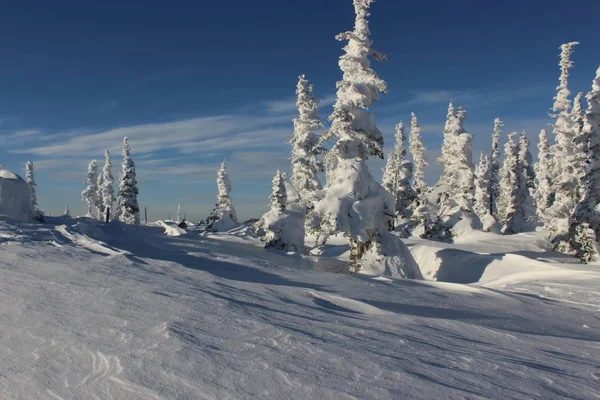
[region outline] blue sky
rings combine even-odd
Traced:
[[[80,195],[88,161],[102,158],[103,148],[111,148],[116,176],[120,168],[120,141],[128,134],[138,171],[141,206],[148,206],[150,218],[164,218],[180,204],[192,219],[205,216],[215,202],[216,188],[214,181],[219,162],[227,158],[234,189],[232,196],[242,218],[257,216],[265,209],[275,168],[288,169],[289,146],[285,142],[291,137],[296,76],[305,73],[322,99],[323,118],[330,113],[336,82],[341,76],[337,63],[343,44],[334,39],[336,34],[353,28],[352,0],[263,0],[259,2],[234,0],[217,2],[170,1],[122,2],[41,1],[4,3],[0,17],[0,106],[1,164],[20,174],[27,159],[35,162],[40,206],[56,215],[69,203],[74,214],[84,212]],[[433,162],[438,153],[449,98],[470,112],[466,128],[475,136],[475,157],[489,145],[493,119],[499,115],[506,123],[505,132],[527,130],[533,143],[546,122],[558,76],[558,46],[566,41],[580,41],[573,58],[576,64],[571,81],[572,92],[587,91],[600,61],[598,29],[592,16],[600,14],[600,3],[589,0],[566,3],[542,1],[455,1],[403,2],[395,0],[377,0],[372,7],[371,26],[374,47],[388,54],[388,63],[373,63],[374,68],[388,83],[389,91],[372,110],[390,148],[394,124],[400,120],[409,121],[411,110],[419,116],[432,165],[427,178],[433,183],[440,168]],[[372,173],[378,177],[382,162],[372,162]]]

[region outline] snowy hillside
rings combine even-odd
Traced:
[[[351,399],[573,398],[592,399],[600,397],[600,269],[594,265],[567,264],[575,259],[543,251],[542,235],[526,234],[503,238],[479,234],[452,245],[416,240],[407,241],[426,278],[450,270],[479,275],[484,283],[467,285],[428,281],[395,280],[332,272],[345,270],[346,262],[314,256],[292,256],[265,250],[242,229],[233,234],[165,236],[161,227],[128,226],[114,222],[105,227],[93,220],[51,219],[47,225],[0,222],[0,398],[5,399]]]

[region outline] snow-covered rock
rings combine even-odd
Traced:
[[[14,219],[23,220],[31,220],[35,215],[35,211],[32,204],[30,188],[28,184],[18,175],[6,169],[0,169],[0,214]]]

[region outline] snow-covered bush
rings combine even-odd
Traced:
[[[238,221],[235,209],[230,195],[232,188],[231,182],[229,178],[225,161],[224,160],[221,164],[217,174],[217,181],[218,193],[216,206],[212,211],[208,218],[204,222],[207,226],[207,230],[215,232],[223,232],[228,231],[237,227],[240,225]],[[178,218],[180,218],[180,211],[178,214]]]

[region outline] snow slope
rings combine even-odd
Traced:
[[[132,227],[113,222],[105,227],[92,221],[63,218],[41,225],[0,221],[0,389],[1,399],[236,399],[259,398],[286,399],[493,399],[558,398],[594,399],[600,397],[600,301],[597,295],[600,279],[598,267],[570,271],[570,276],[557,276],[537,269],[533,277],[495,277],[483,285],[462,285],[444,282],[398,280],[322,272],[341,270],[339,260],[267,252],[240,230],[233,234],[166,236],[162,227]],[[580,294],[576,301],[548,296],[555,289]],[[501,250],[531,260],[531,256],[505,242]],[[535,236],[521,238],[520,243],[537,249]],[[474,242],[468,248],[486,253],[488,244]],[[556,270],[569,271],[559,260],[548,260]]]

